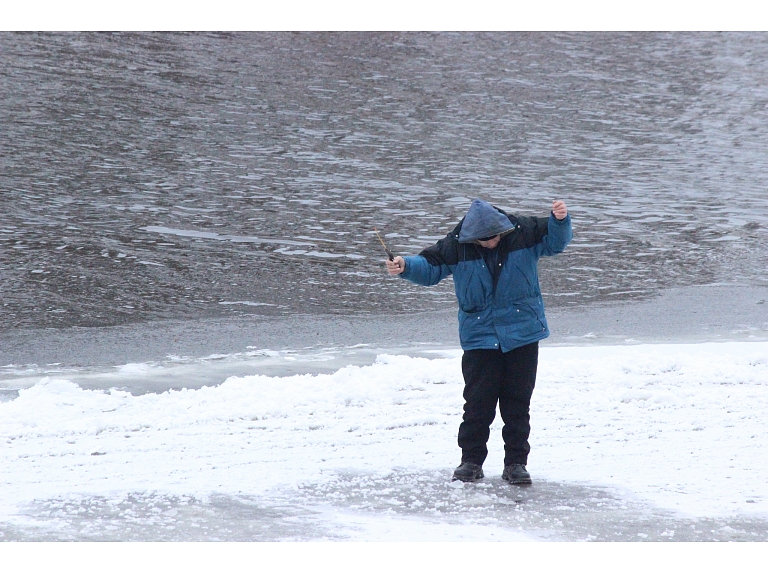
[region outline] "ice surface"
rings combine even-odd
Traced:
[[[768,457],[763,420],[768,407],[768,342],[541,348],[538,382],[532,405],[531,489],[510,486],[500,480],[503,452],[498,419],[493,426],[484,481],[471,485],[449,483],[450,471],[460,458],[455,439],[463,402],[459,351],[438,359],[380,354],[373,365],[345,367],[330,374],[230,377],[217,386],[133,395],[125,391],[86,390],[69,381],[48,376],[0,406],[0,540],[285,540],[346,539],[379,540],[765,540],[768,536],[768,487],[765,483]],[[128,377],[148,368],[133,364],[122,371]]]

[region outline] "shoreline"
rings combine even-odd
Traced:
[[[459,347],[456,309],[452,305],[451,310],[387,316],[343,316],[299,315],[284,317],[252,316],[248,318],[223,318],[161,321],[104,328],[28,329],[6,330],[0,335],[0,366],[58,365],[62,368],[95,368],[167,360],[169,356],[199,358],[219,354],[228,355],[252,349],[305,350],[362,345],[390,349]],[[541,345],[617,345],[647,343],[696,343],[708,341],[768,341],[768,286],[709,285],[669,289],[649,301],[567,308],[547,308],[547,316],[551,334]]]

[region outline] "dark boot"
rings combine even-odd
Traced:
[[[531,476],[527,471],[525,465],[517,463],[505,466],[502,474],[502,478],[512,484],[532,484]]]
[[[475,481],[484,477],[482,466],[474,463],[466,462],[462,462],[454,471],[452,481],[458,480],[465,482]]]

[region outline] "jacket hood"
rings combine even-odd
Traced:
[[[474,199],[463,221],[458,240],[461,243],[470,243],[481,238],[493,236],[507,232],[514,228],[514,224],[510,220],[508,216],[484,200]]]

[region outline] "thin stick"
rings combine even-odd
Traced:
[[[378,230],[375,228],[373,229],[387,254],[389,261],[394,261],[394,257],[393,253],[389,250],[379,234]]]

